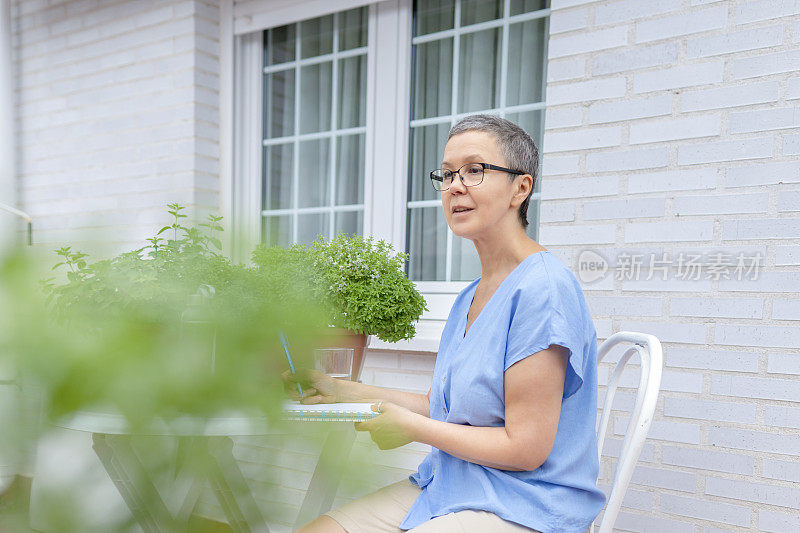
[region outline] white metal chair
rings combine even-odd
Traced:
[[[598,533],[608,533],[612,531],[631,477],[652,421],[660,387],[663,363],[663,356],[661,344],[655,336],[636,332],[622,331],[612,335],[598,347],[597,358],[599,363],[613,347],[621,344],[632,343],[619,360],[609,380],[598,433],[598,456],[601,461],[606,431],[610,418],[613,399],[624,367],[634,353],[638,353],[641,361],[641,374],[634,409],[627,427],[615,471],[602,522],[598,528]],[[592,523],[589,532],[595,533],[595,524]]]

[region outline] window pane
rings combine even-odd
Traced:
[[[451,273],[451,280],[460,281],[474,280],[481,275],[481,266],[479,257],[472,241],[454,235],[452,244]]]
[[[339,36],[338,35],[339,50],[345,50],[362,47],[367,45],[368,8],[364,7],[354,9],[340,13],[338,16]]]
[[[463,26],[496,19],[502,17],[503,2],[499,0],[462,0],[461,5],[461,25]]]
[[[311,243],[318,234],[330,239],[334,229],[362,235],[364,220],[365,149],[367,53],[363,52],[353,55],[353,50],[366,47],[368,43],[369,7],[361,7],[264,31],[264,64],[269,72],[263,79],[263,132],[268,145],[262,148],[262,211],[267,213],[262,222],[263,242],[271,244]],[[353,211],[335,212],[333,206],[352,206]],[[308,60],[301,66],[296,66],[296,60]],[[334,54],[335,49],[351,57]],[[344,136],[342,130],[351,130]]]
[[[293,144],[282,144],[284,145],[269,146],[264,149],[265,158],[264,165],[264,184],[263,188],[264,194],[263,209],[286,209],[291,208],[292,200],[293,164]]]
[[[329,130],[331,126],[332,72],[332,62],[310,65],[301,68],[300,87],[301,91],[300,114],[300,133],[311,133]]]
[[[267,65],[272,65],[295,60],[296,38],[296,25],[292,24],[271,29],[267,31],[267,47],[268,51],[265,55],[265,60]]]
[[[329,174],[330,162],[330,155],[329,151],[330,139],[319,139],[300,142],[299,151],[299,166],[298,201],[299,207],[318,207],[330,205],[329,198],[329,188],[330,178]]]
[[[264,130],[269,138],[288,136],[294,134],[294,119],[295,69],[287,70],[265,75],[265,84],[264,93],[266,97],[264,104],[265,121]]]
[[[265,216],[262,221],[262,241],[268,246],[278,245],[281,246],[286,246],[291,243],[292,233],[292,226],[291,215],[286,215],[282,216]]]
[[[543,9],[548,8],[550,3],[549,0],[511,0],[510,12],[511,16],[523,13],[537,11]]]
[[[338,75],[339,86],[337,103],[339,116],[338,121],[338,128],[347,128],[364,126],[366,122],[366,99],[358,95],[366,95],[367,63],[366,54],[339,60]]]
[[[328,239],[330,214],[328,213],[313,213],[309,214],[299,214],[297,218],[298,229],[297,242],[304,244],[311,244],[320,234],[324,239]]]
[[[360,134],[340,137],[337,141],[336,195],[336,205],[343,205],[362,204],[364,200],[364,192],[363,188],[364,180],[365,144],[365,134]]]
[[[511,113],[507,114],[506,118],[523,128],[532,138],[540,152],[540,164],[541,162],[541,153],[542,137],[544,126],[544,110],[533,111],[520,113]]]
[[[514,67],[508,69],[507,90],[507,105],[516,105],[543,101],[543,84],[545,37],[546,19],[535,19],[530,21],[514,24],[509,27],[509,65]]]
[[[446,269],[446,244],[448,227],[441,207],[431,207],[429,208],[413,208],[408,210],[408,218],[407,233],[410,246],[408,252],[410,256],[409,265],[409,279],[418,280],[445,280]]]
[[[531,136],[540,152],[540,164],[538,173],[541,174],[541,153],[542,139],[544,127],[544,110],[538,110],[529,112],[508,114],[506,118],[519,125]],[[526,229],[526,234],[534,240],[538,240],[538,233],[539,223],[538,221],[540,200],[532,198],[529,203],[527,214],[527,218],[529,225]],[[535,176],[534,193],[539,193],[541,190],[541,175]]]
[[[441,167],[442,157],[450,126],[449,122],[442,124],[412,128],[411,141],[412,158],[410,168],[408,201],[437,200],[441,199],[441,193],[435,190],[432,185],[429,176],[430,171]]]
[[[454,0],[415,0],[414,5],[414,35],[420,35],[453,28],[454,22]]]
[[[451,114],[452,73],[453,67],[453,38],[448,38],[421,44],[415,46],[414,87],[414,96],[413,117],[417,119]]]
[[[536,20],[520,21],[507,17],[549,8],[550,0],[488,0],[430,1],[416,0],[414,4],[414,35],[450,30],[451,35],[428,42],[418,38],[412,48],[412,86],[409,181],[407,201],[412,202],[439,202],[441,195],[430,184],[427,174],[439,166],[451,121],[471,113],[489,113],[504,116],[519,124],[531,135],[537,146],[541,146],[544,114],[542,110],[509,113],[509,108],[542,104],[544,100],[545,41],[548,22],[547,12],[538,13]],[[473,244],[451,234],[450,254],[445,257],[446,242],[439,234],[422,229],[423,210],[431,208],[418,206],[409,208],[407,228],[407,252],[421,254],[424,258],[411,256],[415,266],[409,268],[409,277],[416,280],[471,280],[480,274],[480,266]],[[537,238],[538,200],[530,202],[528,235]],[[494,20],[508,24],[504,40],[503,27],[481,29],[477,32],[470,29]],[[443,125],[429,125],[443,119]],[[457,10],[460,18],[453,20]]]
[[[300,23],[300,36],[301,58],[308,58],[331,53],[333,50],[333,15],[326,16],[305,21]]]
[[[501,64],[501,32],[498,28],[461,35],[459,70],[458,93],[458,113],[479,111],[499,107]]]
[[[538,231],[539,227],[539,221],[540,201],[531,199],[527,211],[527,219],[529,224],[526,228],[526,235],[532,239],[538,241],[539,239]]]
[[[357,211],[337,212],[335,215],[335,234],[342,232],[349,234],[361,235],[363,226],[363,210]]]

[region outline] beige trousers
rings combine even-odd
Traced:
[[[404,479],[344,504],[324,514],[332,518],[349,533],[437,533],[485,533],[489,532],[506,533],[539,533],[534,530],[503,519],[490,512],[481,510],[463,510],[436,517],[410,530],[403,530],[398,527],[421,491],[407,479]]]

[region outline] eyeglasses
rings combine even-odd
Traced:
[[[485,170],[495,170],[509,173],[517,175],[524,175],[525,172],[510,169],[486,163],[468,163],[459,168],[457,171],[453,171],[445,169],[437,169],[430,172],[430,180],[435,190],[440,191],[447,190],[452,184],[455,174],[458,174],[463,184],[467,187],[479,185],[483,180]]]

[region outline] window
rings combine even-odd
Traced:
[[[264,31],[263,127],[262,198],[262,240],[267,244],[311,243],[318,234],[330,239],[340,231],[363,234],[366,113],[367,8],[363,7],[278,27]]]
[[[408,183],[406,250],[410,253],[409,278],[415,280],[472,280],[480,275],[479,259],[471,242],[453,235],[449,229],[442,211],[440,195],[431,186],[427,177],[429,171],[439,167],[448,131],[460,117],[477,112],[491,113],[508,118],[523,127],[540,147],[543,131],[546,45],[549,1],[541,0],[456,0],[432,2],[417,0],[414,5],[412,51],[412,92],[410,131],[410,163]],[[536,239],[540,182],[536,179],[536,187],[529,203],[529,235]]]
[[[330,0],[326,2],[297,2],[280,9],[264,2],[243,3],[234,17],[235,44],[234,59],[232,212],[239,242],[275,244],[310,243],[318,234],[330,239],[340,231],[373,236],[409,253],[408,277],[415,281],[447,282],[473,280],[481,271],[472,243],[451,235],[441,211],[440,197],[427,180],[427,172],[439,166],[448,129],[462,116],[478,112],[495,113],[519,123],[540,146],[543,132],[546,45],[549,19],[549,0]],[[540,184],[537,180],[529,211],[529,235],[537,239]],[[445,292],[455,285],[440,286],[435,283],[428,286]],[[246,254],[246,243],[237,253]]]

